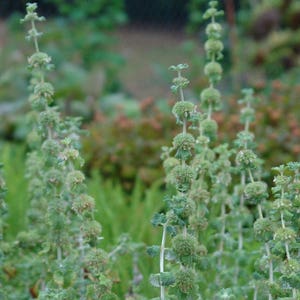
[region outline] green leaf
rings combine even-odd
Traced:
[[[159,255],[160,251],[160,246],[156,245],[151,246],[147,247],[147,251],[146,249],[148,255],[152,256],[150,257],[155,257]]]
[[[175,236],[177,233],[176,227],[174,226],[169,225],[169,226],[166,227],[166,228],[167,234],[168,232],[171,236]]]
[[[160,283],[160,274],[158,273],[156,274],[151,274],[149,280],[151,285],[155,287],[159,287],[161,286]]]
[[[174,261],[176,258],[176,256],[173,250],[171,249],[165,249],[165,259],[168,261]]]
[[[173,273],[169,272],[161,272],[160,275],[160,282],[162,286],[170,286],[174,284],[175,282],[175,275],[174,277]]]
[[[151,221],[152,225],[155,226],[161,226],[166,223],[167,220],[165,215],[161,213],[156,213],[153,217]]]

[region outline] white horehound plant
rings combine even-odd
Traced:
[[[159,273],[151,275],[150,282],[155,286],[160,288],[160,297],[156,298],[161,300],[172,299],[199,299],[197,279],[198,265],[199,257],[206,252],[198,242],[191,220],[197,210],[195,202],[189,196],[189,194],[194,177],[194,171],[190,165],[191,160],[194,154],[195,142],[193,135],[188,132],[189,128],[193,128],[196,121],[198,121],[199,116],[193,103],[185,100],[183,90],[189,83],[187,79],[182,76],[182,71],[187,68],[187,65],[181,64],[173,67],[169,68],[177,73],[177,77],[173,79],[172,92],[179,94],[179,99],[173,107],[172,111],[177,121],[182,127],[182,131],[174,137],[172,147],[164,149],[164,165],[167,175],[167,182],[175,188],[175,193],[165,198],[166,206],[166,212],[155,215],[152,221],[153,226],[162,226],[162,240],[160,246],[156,245],[148,248],[148,253],[152,256],[159,256]],[[171,248],[166,245],[169,240],[168,236],[171,236]],[[171,262],[166,269],[166,260]]]
[[[54,88],[46,78],[47,72],[52,69],[51,58],[45,53],[40,51],[38,39],[41,35],[36,28],[36,22],[44,20],[36,14],[37,5],[34,3],[27,3],[27,13],[23,21],[30,23],[31,27],[28,32],[28,39],[33,41],[35,51],[28,59],[29,68],[32,76],[31,83],[31,93],[29,100],[33,110],[33,115],[36,119],[36,125],[30,137],[35,137],[35,149],[30,153],[28,161],[28,171],[30,194],[32,201],[32,207],[29,214],[30,227],[38,228],[38,238],[40,246],[39,271],[39,278],[36,278],[36,293],[39,299],[117,299],[116,295],[111,292],[112,280],[107,276],[109,256],[99,246],[101,238],[101,225],[94,220],[93,213],[95,206],[94,199],[86,193],[85,176],[80,170],[83,162],[79,152],[80,123],[78,119],[62,118],[57,107],[53,105]]]
[[[264,242],[265,249],[263,251],[263,256],[266,256],[268,262],[266,266],[269,268],[268,279],[272,281],[272,262],[269,250],[269,243],[270,235],[266,227],[264,231],[260,230],[262,226],[269,224],[269,219],[263,216],[262,206],[268,197],[268,188],[266,183],[261,180],[262,174],[262,170],[261,166],[262,162],[254,151],[255,150],[254,135],[250,130],[250,125],[255,119],[255,111],[253,107],[258,101],[253,95],[253,89],[244,89],[242,92],[245,97],[238,101],[243,107],[240,114],[240,121],[244,126],[243,130],[238,133],[235,141],[235,145],[237,150],[236,157],[236,171],[240,178],[240,184],[236,185],[235,192],[237,199],[236,206],[232,213],[236,214],[238,242],[237,253],[242,264],[238,265],[236,277],[240,275],[243,279],[243,269],[253,262],[255,256],[245,251],[246,248],[251,246],[253,242],[253,230],[250,229],[253,222],[253,217],[249,210],[250,206],[257,206],[258,218],[255,223],[255,235],[257,239]],[[257,299],[258,291],[258,282],[255,280],[249,284],[246,279],[243,283],[242,291],[246,292],[254,288],[253,299]]]
[[[274,200],[271,204],[269,214],[272,221],[274,235],[271,245],[271,252],[274,257],[275,271],[274,278],[270,290],[275,300],[279,297],[286,299],[300,299],[300,268],[299,245],[299,199],[299,177],[300,163],[290,163],[273,168],[276,173],[274,180],[275,185],[272,189]]]
[[[217,1],[211,1],[204,17],[211,20],[206,29],[208,40],[204,45],[209,60],[204,69],[210,84],[201,94],[200,114],[195,104],[185,99],[184,89],[189,82],[182,74],[188,65],[181,64],[170,68],[178,74],[173,80],[172,91],[180,97],[171,110],[182,130],[174,138],[171,147],[164,147],[163,157],[167,184],[170,190],[165,199],[165,208],[153,217],[152,223],[162,229],[161,243],[148,248],[148,253],[158,259],[157,273],[150,276],[150,281],[158,290],[156,299],[165,300],[175,299],[192,300],[246,299],[261,300],[300,300],[300,163],[290,163],[274,168],[275,174],[273,189],[263,181],[263,163],[255,152],[254,135],[249,128],[255,117],[253,105],[257,102],[251,89],[243,90],[241,121],[243,128],[237,135],[232,149],[225,143],[217,144],[218,126],[212,115],[221,107],[221,94],[215,87],[221,78],[222,68],[218,61],[222,57],[221,26],[215,18],[222,14],[217,8]],[[28,213],[28,228],[19,234],[13,243],[5,241],[5,217],[7,209],[4,199],[6,188],[0,167],[0,297],[6,300],[50,299],[111,300],[119,299],[111,290],[113,281],[109,262],[129,249],[126,236],[121,237],[119,245],[108,255],[101,247],[101,226],[94,219],[95,200],[87,194],[84,174],[80,171],[83,161],[80,155],[80,120],[72,118],[63,118],[54,104],[54,87],[46,80],[52,67],[50,57],[39,50],[39,39],[41,35],[36,29],[36,22],[44,20],[36,14],[36,3],[29,3],[24,21],[31,24],[27,37],[33,42],[35,51],[28,59],[31,76],[29,101],[32,107],[31,118],[33,129],[28,138],[32,151],[28,154],[26,175],[29,181],[29,194],[31,206]],[[132,291],[136,290],[142,276],[137,269],[137,262],[133,261],[135,270]],[[148,295],[142,296],[129,292],[124,298],[150,299]],[[130,244],[136,258],[140,245]]]
[[[194,104],[184,100],[182,88],[189,82],[180,75],[184,64],[171,68],[179,73],[174,81],[173,90],[179,93],[180,99],[173,108],[178,123],[182,125],[182,131],[173,141],[173,147],[164,149],[163,157],[166,174],[166,181],[175,187],[176,193],[171,197],[166,197],[167,209],[165,213],[157,214],[152,221],[153,225],[162,226],[162,245],[149,247],[149,254],[160,257],[160,273],[151,275],[150,282],[161,290],[159,299],[195,299],[269,299],[299,299],[300,264],[299,257],[299,164],[295,163],[275,169],[281,174],[275,177],[274,202],[268,201],[270,188],[263,180],[263,162],[255,152],[254,134],[250,130],[250,124],[255,120],[255,111],[253,106],[257,101],[251,89],[243,89],[244,98],[238,101],[244,106],[241,110],[241,122],[244,128],[238,133],[232,149],[225,143],[217,144],[218,125],[213,118],[213,112],[221,109],[221,94],[215,86],[222,77],[222,67],[218,61],[222,58],[223,45],[221,39],[222,25],[216,22],[216,17],[223,13],[217,9],[217,1],[210,1],[204,18],[212,20],[206,28],[207,40],[205,47],[209,61],[203,70],[209,81],[209,87],[203,90],[200,97],[201,114],[197,112]],[[194,292],[189,294],[176,280],[174,262],[181,267],[181,274],[185,274],[185,283],[190,282],[189,291]],[[167,232],[171,234],[173,249],[166,246],[169,241]],[[178,245],[185,251],[184,260],[180,257]],[[198,135],[195,139],[193,132],[188,130],[198,128]],[[195,249],[195,242],[198,249],[197,256],[193,255],[191,249]],[[193,267],[184,265],[183,261],[192,261]],[[182,211],[189,214],[185,221],[182,217]],[[188,245],[185,233],[191,238]],[[189,210],[183,209],[188,202]],[[188,127],[186,120],[192,124]],[[165,259],[172,262],[166,264]]]
[[[205,30],[207,38],[204,47],[208,61],[204,68],[204,73],[207,77],[210,85],[202,91],[200,97],[200,106],[203,113],[200,118],[198,130],[199,134],[197,138],[196,154],[192,164],[197,173],[196,179],[193,185],[191,194],[197,197],[201,208],[202,228],[203,234],[200,234],[200,238],[207,240],[206,245],[209,250],[208,266],[205,274],[211,273],[205,279],[211,281],[211,277],[215,277],[214,283],[210,282],[210,288],[207,284],[207,291],[202,291],[202,297],[213,297],[222,299],[223,294],[227,295],[228,291],[223,292],[224,281],[230,281],[233,276],[229,270],[229,266],[225,264],[226,258],[231,254],[230,250],[227,246],[232,244],[232,238],[228,232],[227,227],[228,210],[231,206],[231,197],[229,188],[231,183],[231,158],[233,151],[229,149],[227,144],[216,145],[218,126],[217,122],[213,118],[213,113],[220,110],[222,106],[221,99],[221,94],[215,85],[221,80],[223,71],[219,62],[223,56],[222,52],[224,47],[221,40],[222,34],[222,28],[221,24],[217,22],[217,17],[223,15],[223,11],[219,10],[217,1],[210,1],[208,9],[204,14],[203,18],[210,21]],[[209,236],[205,238],[206,232],[209,232]],[[207,229],[204,225],[208,225]]]

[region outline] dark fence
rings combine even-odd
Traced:
[[[146,23],[165,25],[171,24],[172,26],[177,25],[181,26],[181,25],[185,24],[188,18],[188,5],[191,0],[119,0],[124,2],[125,11],[128,17],[131,22]],[[27,0],[0,0],[0,17],[8,17],[13,13],[17,12],[24,13]],[[54,16],[58,14],[58,11],[55,4],[51,3],[51,0],[30,0],[37,2],[39,6],[39,11],[42,15],[49,16]],[[206,9],[208,0],[201,0],[201,11]],[[240,0],[234,0],[236,9],[240,8],[239,7]],[[60,0],[69,3],[73,3],[75,0]],[[224,0],[218,0],[221,2],[221,6],[224,7]],[[82,0],[88,3],[89,0]]]
[[[176,24],[181,25],[185,23],[187,19],[187,8],[188,0],[151,0],[147,1],[135,0],[125,0],[125,5],[127,14],[129,18],[133,22],[151,23],[168,24]]]

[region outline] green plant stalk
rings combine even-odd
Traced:
[[[183,120],[183,124],[182,133],[186,133],[187,131],[187,121],[185,117]],[[185,100],[184,97],[183,89],[180,85],[179,89],[180,97],[180,101],[184,102],[183,101]],[[182,80],[183,79],[181,75],[181,71],[179,69],[178,71],[178,76],[179,80]],[[182,162],[184,163],[184,159]]]
[[[173,139],[173,147],[163,147],[164,152],[161,157],[165,160],[163,164],[166,171],[166,182],[174,186],[175,190],[171,195],[166,197],[166,201],[167,209],[166,213],[155,214],[152,220],[153,226],[163,226],[162,235],[160,245],[152,246],[148,248],[148,253],[152,256],[159,256],[159,268],[160,272],[156,274],[151,274],[150,281],[153,286],[160,288],[160,299],[166,299],[173,296],[190,298],[196,296],[198,289],[196,285],[197,278],[194,268],[198,253],[197,252],[198,242],[194,235],[189,223],[190,216],[196,212],[191,210],[197,205],[189,198],[189,194],[194,178],[194,169],[189,165],[193,155],[193,151],[195,147],[195,138],[187,131],[188,122],[194,123],[198,121],[198,115],[194,104],[185,100],[183,89],[188,85],[189,81],[183,77],[181,71],[189,67],[185,64],[180,64],[169,68],[176,72],[177,77],[173,79],[172,91],[178,94],[179,99],[172,108],[172,112],[176,118],[178,123],[182,125],[181,130]],[[172,248],[168,248],[169,254],[167,259],[171,259],[174,265],[179,267],[173,269],[169,272],[165,272],[165,248],[167,232],[171,235]],[[167,295],[166,287],[174,285],[174,289],[171,290],[172,296]],[[174,157],[170,156],[174,152]]]
[[[101,231],[100,224],[94,220],[93,210],[94,206],[94,199],[86,194],[85,177],[82,172],[78,170],[76,166],[82,166],[83,161],[77,149],[81,132],[79,120],[75,118],[67,118],[62,120],[55,107],[49,106],[53,101],[54,90],[51,84],[44,81],[44,73],[50,69],[51,58],[45,53],[39,51],[38,37],[40,34],[36,31],[35,20],[41,21],[43,18],[38,17],[36,13],[37,5],[29,3],[27,7],[27,14],[23,21],[30,21],[31,27],[29,31],[29,37],[33,38],[34,46],[36,51],[28,60],[33,76],[32,82],[33,92],[30,99],[33,107],[38,113],[38,127],[42,144],[41,151],[37,151],[43,161],[41,175],[44,185],[41,189],[47,197],[47,205],[45,209],[47,213],[48,229],[41,239],[45,240],[45,249],[41,252],[47,265],[45,280],[41,285],[43,289],[39,290],[41,299],[54,297],[77,297],[81,300],[87,300],[92,290],[95,297],[114,296],[110,291],[112,283],[104,274],[107,268],[99,260],[99,256],[106,254],[96,247]],[[70,281],[70,264],[73,260],[74,265],[72,271],[74,274]],[[85,269],[90,275],[85,277]],[[100,276],[100,270],[104,273]]]
[[[238,224],[238,251],[242,251],[244,246],[244,240],[242,223],[239,219]],[[238,281],[240,269],[238,262],[236,262],[235,270],[236,268],[234,282],[236,286],[238,283]],[[246,178],[245,173],[243,170],[242,173],[240,177],[240,182],[242,187],[245,187],[246,182]],[[240,200],[239,205],[241,212],[244,207],[244,194],[242,194],[241,196],[240,194]]]
[[[238,251],[242,251],[244,246],[244,240],[242,223],[239,219],[238,222]],[[240,183],[242,188],[245,188],[246,182],[246,175],[244,169],[241,173],[240,178]],[[244,207],[244,203],[245,199],[244,198],[244,194],[241,194],[239,198],[239,206],[241,210],[241,212]],[[236,265],[235,280],[236,285],[237,283],[240,270],[238,262]],[[244,126],[244,131],[247,133],[249,133],[249,129],[250,123],[249,119],[247,119]],[[244,149],[246,149],[248,148],[247,143],[245,140]],[[247,103],[247,107],[250,107],[250,103],[248,101]]]
[[[217,263],[218,269],[219,270],[223,269],[222,268],[222,259],[224,251],[224,239],[226,228],[226,208],[224,203],[222,201],[221,208],[221,213],[220,218],[222,223],[221,228],[220,235],[220,239],[218,249],[219,255]],[[221,287],[221,280],[219,272],[218,271],[216,278],[216,282],[217,286]]]
[[[260,164],[258,157],[253,151],[254,143],[253,145],[254,135],[249,131],[250,123],[255,120],[255,112],[251,105],[257,101],[253,96],[253,89],[245,89],[241,91],[245,97],[237,102],[244,104],[244,106],[241,110],[240,122],[244,124],[244,129],[238,134],[236,142],[239,149],[236,158],[237,167],[240,173],[240,185],[242,193],[239,196],[239,208],[244,211],[246,200],[249,204],[256,205],[259,217],[254,225],[255,231],[259,239],[263,239],[264,243],[268,247],[269,232],[266,224],[268,224],[268,220],[263,218],[263,215],[261,206],[261,202],[266,200],[268,194],[267,191],[267,184],[261,181],[255,181],[252,170],[257,170],[256,177],[260,177],[260,172],[259,168]],[[242,230],[243,221],[239,219],[237,220],[238,230],[238,251],[243,250],[244,246],[243,242],[244,238]],[[273,275],[273,264],[270,260],[272,255],[267,253],[269,268],[269,282],[271,283]],[[254,285],[253,299],[257,299],[259,293],[257,282],[255,282]],[[237,264],[237,272],[239,272],[239,265]],[[236,283],[237,281],[238,273],[236,273]],[[248,184],[247,182],[248,177],[250,182]],[[271,292],[269,290],[269,296],[271,296]],[[265,245],[265,251],[268,252]]]
[[[162,238],[161,242],[160,255],[160,273],[163,273],[164,271],[164,262],[165,256],[164,258],[165,253],[166,235],[166,229],[167,223],[166,223],[162,226],[163,228]],[[165,288],[162,284],[160,287],[160,296],[161,300],[165,300]]]
[[[299,174],[299,169],[298,167],[295,171],[294,169],[294,176],[293,183],[297,185],[299,182],[299,178],[300,172]],[[296,297],[299,297],[299,288],[297,291],[294,287],[292,290],[293,294],[293,296],[295,299],[299,299]],[[300,193],[299,188],[296,188],[296,195],[299,195]],[[300,249],[298,249],[298,259],[300,259]],[[298,165],[299,166],[300,168],[300,165]]]
[[[284,247],[285,245],[285,250],[288,263],[291,259],[291,257],[288,243],[285,240]],[[282,230],[283,229],[287,228],[286,227],[284,218],[282,210],[280,213],[280,218]],[[281,187],[281,194],[280,203],[283,204],[282,202],[284,199],[285,192],[283,187]],[[293,298],[296,299],[297,292],[295,288],[293,288],[292,291]],[[281,173],[281,176],[283,176],[283,170]]]
[[[239,221],[238,224],[238,250],[242,250],[244,245],[244,241],[242,227],[242,222]],[[244,187],[246,183],[246,178],[244,170],[241,175],[241,185]],[[244,206],[244,194],[242,194],[240,198],[240,203],[239,203],[241,210]]]
[[[185,134],[187,133],[187,119],[186,115],[183,119],[182,133]],[[185,100],[183,89],[181,84],[179,87],[180,101],[182,102],[186,101]],[[187,235],[187,228],[186,223],[183,227],[182,232],[186,238]],[[181,75],[181,70],[178,70],[177,72],[179,80],[183,80],[183,78]],[[183,159],[181,160],[182,166],[184,166],[186,165],[186,161]],[[181,264],[180,267],[180,269],[186,269],[186,266],[185,266]],[[188,195],[187,191],[186,193],[180,193],[183,194]]]
[[[271,252],[270,247],[268,242],[265,242],[265,250],[268,258],[269,272],[269,281],[272,285],[274,282],[274,272],[273,261]],[[259,205],[257,206],[259,218],[262,219],[264,218],[263,215],[261,204],[257,204]],[[269,300],[273,300],[273,297],[270,291],[268,291],[268,298]],[[253,178],[250,170],[251,177],[249,177],[253,180]],[[253,182],[255,181],[251,181]]]
[[[221,270],[222,268],[222,260],[224,249],[224,241],[226,229],[226,204],[222,200],[221,207],[221,213],[220,218],[222,225],[221,224],[220,239],[218,249],[219,254],[217,263],[218,265],[218,269]],[[212,104],[210,101],[208,108],[206,120],[211,120],[212,118],[213,109],[214,109]],[[210,25],[211,24],[212,26],[216,26],[216,22],[215,18],[218,14],[213,12],[210,19],[211,21]],[[209,87],[213,89],[215,88],[215,80],[211,78],[208,75],[210,84]],[[216,53],[212,51],[211,58],[210,62],[215,63],[216,61]],[[220,280],[219,275],[220,277],[219,271],[217,274],[216,281],[217,285],[221,285]],[[213,2],[212,0],[210,3],[209,3],[211,7],[214,7]],[[202,132],[201,128],[199,132]],[[222,14],[221,11],[220,14]]]

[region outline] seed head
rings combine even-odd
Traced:
[[[249,203],[255,205],[259,204],[268,197],[267,187],[266,183],[265,183],[261,181],[257,181],[257,182],[248,183],[246,186],[244,191],[246,199]]]

